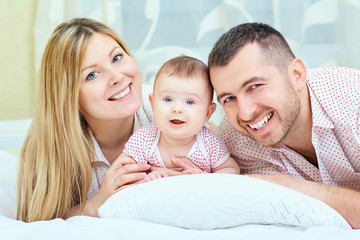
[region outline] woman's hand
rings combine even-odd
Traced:
[[[85,207],[84,214],[98,217],[98,210],[101,205],[111,196],[115,193],[125,188],[136,184],[143,180],[146,175],[146,171],[148,171],[151,165],[139,164],[134,160],[130,157],[122,153],[113,163],[106,172],[102,183],[99,190],[92,198],[88,199]]]

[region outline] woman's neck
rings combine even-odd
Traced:
[[[110,164],[120,155],[124,148],[125,144],[133,133],[134,119],[134,114],[128,117],[120,120],[113,121],[101,121],[101,124],[94,124],[90,126],[97,141],[105,157]]]

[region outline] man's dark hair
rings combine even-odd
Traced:
[[[287,71],[289,64],[295,57],[295,56],[289,46],[282,34],[273,28],[266,24],[260,23],[244,23],[232,28],[218,39],[208,57],[208,67],[224,66],[228,64],[241,48],[249,43],[257,43],[261,48],[265,57],[269,62],[269,64],[275,64],[281,72]]]

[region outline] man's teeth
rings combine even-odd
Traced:
[[[273,116],[273,112],[272,112],[267,115],[261,120],[258,123],[251,125],[248,126],[253,129],[258,130],[262,128],[268,123],[269,119]]]
[[[110,100],[118,100],[126,96],[130,91],[130,87],[128,86],[124,91],[110,98]]]

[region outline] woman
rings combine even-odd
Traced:
[[[151,122],[152,115],[149,103],[141,101],[141,83],[138,67],[124,44],[112,30],[103,24],[92,20],[79,18],[59,25],[54,31],[46,47],[41,64],[37,102],[31,126],[27,134],[20,156],[18,186],[17,219],[28,222],[58,218],[65,218],[79,214],[98,216],[97,211],[107,198],[121,189],[143,179],[150,166],[136,163],[130,158],[118,158],[133,131]],[[145,94],[146,101],[150,90],[144,88]]]

